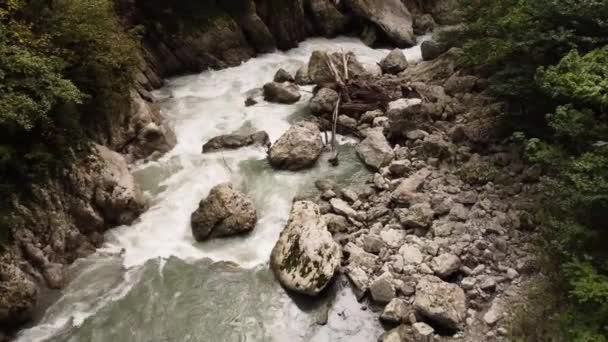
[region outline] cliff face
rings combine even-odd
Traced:
[[[399,1],[269,0],[206,0],[202,2],[150,0],[117,0],[116,8],[126,30],[142,31],[140,64],[129,105],[115,113],[108,113],[103,124],[93,127],[92,135],[98,144],[88,158],[78,161],[57,178],[32,187],[29,198],[13,198],[14,211],[6,221],[10,224],[14,242],[0,255],[0,342],[4,339],[1,331],[13,330],[30,319],[37,302],[38,287],[62,288],[65,284],[64,267],[78,258],[89,254],[102,244],[104,231],[112,227],[133,222],[146,207],[129,171],[128,163],[140,159],[157,157],[170,150],[176,143],[174,134],[166,124],[150,91],[162,86],[163,78],[179,74],[200,72],[209,68],[218,69],[236,65],[261,53],[296,47],[299,42],[311,36],[333,36],[346,33],[375,32],[375,36],[399,46],[411,38],[416,16],[430,9],[418,7],[418,1],[410,0]],[[386,20],[381,13],[399,13],[404,18]]]

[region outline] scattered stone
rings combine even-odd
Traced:
[[[423,260],[423,255],[418,247],[417,247],[413,245],[404,245],[399,249],[399,253],[403,258],[405,264],[420,264]]]
[[[366,252],[375,254],[379,254],[382,249],[386,246],[384,241],[378,236],[374,235],[366,235],[364,239],[364,244],[363,242],[364,249]]]
[[[242,193],[234,189],[232,185],[228,183],[224,183],[214,187],[210,191],[209,196],[201,201],[198,208],[191,216],[192,231],[194,236],[197,241],[202,241],[216,237],[223,237],[246,233],[254,229],[257,219],[257,214],[253,202]]]
[[[342,215],[353,218],[359,220],[360,216],[358,212],[351,207],[347,202],[341,199],[337,198],[332,198],[330,201],[332,208],[337,214]]]
[[[486,277],[483,277],[480,283],[480,288],[485,291],[493,291],[495,290],[497,285],[496,281],[493,277],[489,276],[484,276]]]
[[[364,270],[359,267],[348,267],[346,271],[346,275],[350,280],[359,294],[357,297],[361,298],[369,288],[371,282],[368,275]]]
[[[247,146],[258,145],[268,149],[271,144],[268,134],[264,131],[260,131],[249,135],[245,135],[231,134],[218,136],[213,138],[203,145],[202,152],[205,153],[209,153],[223,150],[236,149]]]
[[[414,306],[418,314],[433,323],[446,329],[453,330],[459,330],[461,327],[466,317],[466,297],[461,288],[456,285],[445,282],[440,279],[433,276],[425,276],[417,284]]]
[[[483,319],[485,323],[491,326],[495,325],[502,317],[502,304],[500,300],[499,299],[495,299],[492,303],[492,304],[486,313],[484,314]]]
[[[389,170],[393,176],[399,177],[403,177],[409,175],[409,174],[412,170],[412,166],[410,161],[406,159],[406,160],[393,160],[389,166]]]
[[[276,73],[273,81],[277,83],[291,82],[295,82],[294,78],[290,73],[285,70],[281,68]]]
[[[334,241],[321,214],[317,205],[308,201],[294,202],[287,225],[281,234],[271,254],[271,267],[281,284],[288,289],[310,296],[316,296],[328,285],[340,265],[342,255],[340,246]]]
[[[432,259],[431,267],[437,276],[443,279],[448,278],[460,269],[461,263],[460,259],[455,255],[448,253],[444,253]]]
[[[397,74],[401,72],[407,68],[408,63],[407,59],[403,53],[401,49],[393,49],[379,64],[379,65],[384,73],[391,74]]]
[[[400,221],[403,226],[407,228],[420,229],[425,229],[429,228],[433,220],[435,214],[433,210],[431,209],[430,204],[425,202],[412,205],[407,211],[405,215],[400,216]]]
[[[432,342],[433,340],[434,329],[430,326],[427,324],[423,322],[417,322],[412,325],[412,326],[414,334],[414,341],[417,342]]]
[[[310,102],[310,108],[312,113],[318,115],[326,113],[333,113],[339,94],[335,90],[328,88],[321,88],[313,97]]]
[[[264,99],[268,102],[278,103],[285,104],[291,104],[296,102],[300,100],[301,96],[297,85],[288,83],[282,83],[272,82],[264,85]]]
[[[428,169],[422,169],[400,183],[398,187],[393,191],[391,195],[391,199],[398,204],[409,204],[417,195],[418,191],[426,179],[431,173]]]
[[[372,282],[370,286],[370,292],[373,300],[379,303],[389,303],[396,295],[396,291],[392,281],[393,279],[390,273],[384,273],[379,277]]]
[[[323,146],[320,130],[317,125],[309,122],[299,122],[291,127],[287,132],[283,134],[275,144],[271,148],[269,154],[269,162],[276,168],[295,171],[313,167],[322,152]]]
[[[408,306],[406,301],[402,299],[398,298],[393,298],[386,306],[381,314],[380,319],[384,321],[389,323],[393,323],[397,324],[406,322],[408,318]]]
[[[357,154],[363,161],[367,165],[373,169],[378,170],[389,163],[394,157],[394,152],[386,139],[381,129],[369,129],[366,138],[360,143],[356,147]]]

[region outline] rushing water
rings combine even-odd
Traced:
[[[133,225],[117,228],[108,233],[106,245],[94,255],[76,262],[70,269],[71,282],[41,314],[36,325],[20,333],[18,341],[128,342],[151,341],[374,341],[382,330],[374,314],[358,303],[343,280],[338,280],[323,298],[314,302],[289,295],[278,285],[268,267],[269,254],[286,222],[293,197],[314,193],[314,181],[321,178],[332,179],[345,186],[357,184],[368,174],[353,152],[353,139],[340,138],[341,164],[336,168],[330,167],[324,155],[314,169],[297,173],[271,170],[263,150],[253,147],[227,152],[201,155],[201,147],[208,139],[221,134],[265,130],[274,142],[294,122],[308,115],[307,108],[311,88],[304,88],[302,100],[293,105],[270,104],[262,101],[256,106],[244,107],[245,98],[273,77],[275,71],[281,68],[294,72],[307,61],[313,50],[353,51],[362,63],[376,63],[389,52],[368,48],[357,39],[341,38],[335,40],[311,39],[289,52],[264,55],[233,68],[172,79],[156,94],[161,100],[164,113],[175,129],[178,140],[177,146],[160,160],[135,166],[134,175],[150,200],[151,208]],[[189,224],[190,215],[214,185],[229,181],[252,198],[257,208],[259,220],[253,233],[244,236],[198,243],[192,237]],[[409,60],[420,60],[419,46],[405,51]]]

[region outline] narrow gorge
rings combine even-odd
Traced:
[[[249,0],[207,1],[115,0],[110,6],[123,36],[137,41],[132,83],[120,90],[124,99],[98,117],[80,116],[88,140],[83,152],[73,148],[74,161],[54,175],[24,185],[26,191],[10,193],[8,215],[0,223],[10,237],[0,242],[0,341],[385,341],[514,341],[512,328],[521,318],[521,307],[542,270],[537,258],[538,221],[534,214],[546,169],[526,156],[526,151],[504,126],[508,104],[492,94],[489,70],[463,66],[463,49],[451,41],[464,33],[464,16],[456,1],[448,0]]]

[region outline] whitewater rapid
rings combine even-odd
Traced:
[[[135,165],[132,172],[150,202],[150,208],[133,225],[116,228],[107,233],[105,246],[94,255],[78,261],[71,267],[72,281],[40,316],[38,324],[19,333],[18,341],[259,341],[292,339],[296,341],[367,341],[378,336],[381,329],[371,312],[361,310],[350,290],[338,283],[334,294],[315,307],[304,309],[277,285],[267,267],[270,252],[285,224],[294,196],[314,193],[314,180],[321,178],[330,178],[345,186],[360,183],[369,173],[357,159],[352,148],[356,140],[340,137],[341,163],[337,169],[328,165],[325,155],[314,169],[297,173],[272,170],[267,162],[265,150],[254,147],[202,155],[201,148],[206,141],[218,135],[238,132],[249,133],[264,129],[274,143],[294,122],[307,117],[311,87],[302,87],[302,99],[294,105],[271,104],[263,101],[256,90],[271,80],[279,67],[293,73],[306,63],[314,50],[353,51],[363,64],[378,63],[390,51],[370,48],[353,38],[322,39],[316,38],[305,41],[296,49],[259,56],[236,67],[167,80],[165,87],[155,92],[165,117],[175,129],[177,144],[173,150],[158,160]],[[190,228],[190,216],[212,187],[223,182],[230,182],[254,200],[259,219],[254,232],[244,236],[199,243],[193,239]],[[327,327],[314,325],[316,315],[323,310],[324,301],[333,303]],[[410,61],[421,60],[420,47],[403,50]],[[252,95],[258,96],[259,105],[244,107],[245,98]],[[340,310],[352,312],[347,325]],[[188,323],[191,315],[197,317],[197,322]],[[175,277],[175,281],[168,284],[167,277]],[[189,316],[182,317],[184,310]]]

